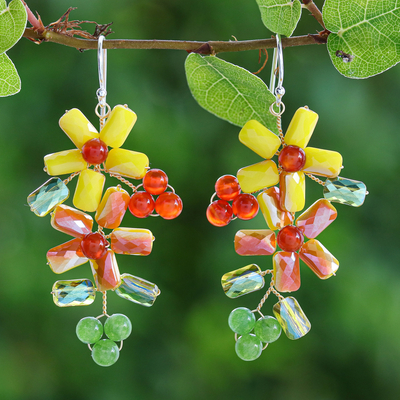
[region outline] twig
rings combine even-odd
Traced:
[[[322,27],[325,31],[325,25],[323,21],[322,14],[321,12],[315,4],[313,0],[303,0],[304,7],[310,11],[311,13]]]

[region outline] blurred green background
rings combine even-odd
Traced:
[[[185,51],[139,50],[113,50],[108,52],[108,104],[126,104],[138,114],[138,120],[124,147],[148,154],[152,167],[165,169],[172,184],[185,203],[182,216],[169,222],[160,218],[138,219],[127,213],[122,225],[150,228],[156,238],[152,255],[145,257],[118,256],[119,269],[157,283],[163,293],[152,308],[141,307],[109,293],[109,313],[124,312],[133,322],[133,334],[124,344],[118,363],[108,369],[94,365],[88,349],[75,336],[75,326],[81,317],[101,314],[101,296],[89,307],[57,309],[49,293],[56,279],[91,278],[89,263],[58,277],[46,266],[45,251],[69,239],[50,227],[49,218],[37,218],[27,207],[26,196],[49,178],[43,171],[43,155],[74,147],[57,123],[66,109],[77,107],[97,126],[94,110],[98,85],[96,51],[83,52],[51,43],[37,45],[23,38],[9,53],[22,78],[22,93],[0,100],[0,199],[1,203],[0,276],[0,398],[5,400],[202,399],[283,399],[287,400],[398,399],[400,395],[400,331],[399,214],[399,107],[400,67],[368,80],[350,80],[341,76],[331,65],[325,46],[311,46],[285,49],[285,129],[297,107],[307,105],[321,116],[310,145],[338,151],[344,156],[343,176],[366,182],[370,194],[361,209],[338,205],[338,220],[318,238],[342,262],[336,277],[323,282],[302,264],[302,287],[294,294],[313,325],[309,335],[298,341],[289,341],[284,335],[253,362],[243,362],[234,353],[234,337],[226,322],[231,309],[242,305],[254,309],[264,293],[257,292],[233,301],[225,296],[219,281],[224,273],[254,262],[264,269],[272,267],[271,257],[239,257],[232,247],[236,230],[266,227],[261,215],[250,221],[237,220],[224,228],[212,227],[204,216],[218,176],[236,173],[239,168],[261,160],[237,140],[239,128],[215,117],[198,106],[187,88],[184,71]],[[71,18],[105,23],[113,21],[114,38],[203,40],[260,39],[271,35],[262,24],[255,1],[202,0],[118,0],[110,1],[32,0],[27,3],[40,13],[45,25],[57,19],[71,6],[78,7]],[[252,71],[258,70],[258,51],[219,55]],[[295,35],[317,32],[320,26],[305,12]],[[307,201],[309,205],[322,196],[322,187],[311,181],[307,181]],[[263,311],[270,315],[275,298],[268,299]],[[259,77],[269,82],[270,61]]]

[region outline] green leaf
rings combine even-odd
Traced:
[[[19,92],[21,88],[21,82],[18,74],[13,63],[7,55],[4,53],[0,55],[0,97],[10,96]]]
[[[299,0],[289,1],[291,0],[256,0],[261,12],[261,17],[264,24],[270,31],[290,37],[295,29],[301,16],[301,4]]]
[[[275,97],[268,89],[264,82],[259,78],[245,69],[222,60],[214,56],[203,56],[193,53],[187,57],[185,64],[186,75],[189,87],[194,97],[201,106],[218,117],[239,126],[243,126],[248,120],[253,119],[257,120],[271,130],[276,132],[276,117],[270,114],[269,109],[270,105],[275,102]]]
[[[9,3],[7,8],[5,0],[0,0],[0,54],[6,51],[12,47],[16,44],[23,34],[25,29],[27,18],[27,14],[26,9],[23,3],[19,0],[14,0]]]
[[[400,62],[400,3],[396,0],[381,0],[377,1],[361,0],[326,0],[323,10],[323,18],[327,29],[334,33],[329,34],[327,46],[329,54],[334,65],[340,73],[347,77],[354,78],[367,78],[381,73]]]

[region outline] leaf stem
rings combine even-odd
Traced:
[[[315,4],[313,0],[303,0],[304,7],[310,11],[311,13],[322,27],[325,31],[325,25],[323,21],[322,14],[318,7]]]
[[[185,50],[189,52],[196,52],[202,54],[214,54],[222,52],[232,52],[254,50],[273,48],[276,47],[276,39],[265,39],[238,41],[210,41],[206,42],[194,41],[158,40],[147,40],[112,39],[104,41],[104,49],[157,49],[180,50]],[[79,50],[92,49],[97,49],[97,40],[83,39],[64,34],[47,29],[42,32],[38,32],[31,28],[26,28],[24,36],[37,42],[47,41],[75,48]],[[282,41],[283,47],[288,47],[326,43],[328,34],[326,31],[321,34],[284,38]]]

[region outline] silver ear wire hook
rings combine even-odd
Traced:
[[[283,51],[281,38],[280,34],[276,34],[276,38],[277,46],[274,50],[270,81],[270,91],[275,95],[276,99],[275,105],[279,108],[283,108],[279,113],[283,113],[284,107],[282,100],[283,95],[285,94],[285,90],[283,86],[284,72],[283,55]],[[277,74],[278,76],[278,83],[275,88]],[[273,104],[270,108],[270,110],[273,110]]]
[[[103,119],[106,117],[107,111],[106,97],[107,93],[106,86],[107,64],[107,50],[103,48],[103,43],[105,39],[104,35],[100,35],[98,39],[98,50],[97,54],[98,62],[98,66],[99,84],[100,86],[96,93],[98,100],[98,105],[100,108],[100,118]]]

